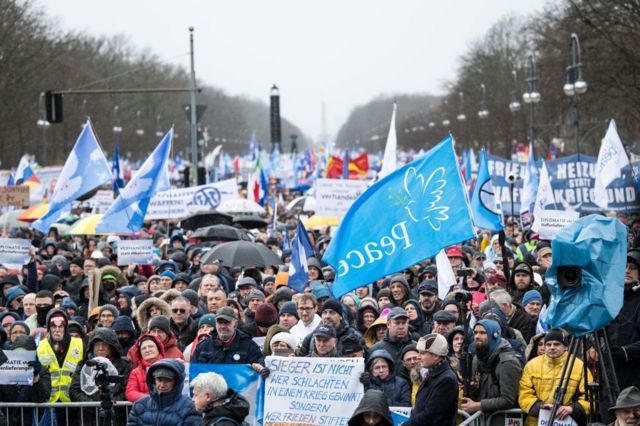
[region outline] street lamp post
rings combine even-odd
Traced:
[[[446,128],[448,128],[450,125],[450,121],[448,117],[449,115],[449,109],[448,100],[446,99],[444,99],[444,116],[442,122],[442,126]]]
[[[48,127],[49,129],[50,123],[46,119],[45,102],[45,98],[44,93],[41,92],[39,102],[39,111],[38,116],[37,125],[42,131],[43,158],[43,164],[46,165],[47,163],[47,145],[46,134]]]
[[[161,116],[159,113],[156,117],[156,129],[155,136],[158,138],[162,138],[163,134],[163,133],[161,125]],[[175,133],[174,135],[174,140],[175,138]]]
[[[136,114],[136,118],[137,124],[136,134],[140,137],[141,140],[144,135],[144,130],[142,124],[141,116],[141,112],[139,109]]]
[[[566,82],[563,88],[564,94],[572,98],[573,120],[577,155],[579,161],[580,155],[580,130],[579,99],[579,95],[586,93],[588,86],[586,82],[583,78],[583,67],[581,55],[581,49],[578,36],[574,33],[571,34],[571,63],[566,69]]]
[[[487,108],[486,99],[486,86],[483,84],[480,85],[481,91],[480,109],[478,112],[478,116],[481,120],[481,124],[483,137],[486,137],[485,132],[485,122],[489,115],[489,112]],[[490,151],[491,149],[490,142],[486,141]]]
[[[518,96],[517,89],[518,85],[517,78],[517,72],[514,66],[511,72],[512,80],[511,101],[509,104],[509,109],[512,114],[512,131],[513,139],[515,140],[517,139],[516,134],[516,113],[521,110],[521,105],[518,101]]]
[[[538,91],[538,85],[539,79],[538,79],[535,61],[533,54],[529,54],[527,59],[526,70],[527,91],[523,95],[523,102],[529,105],[528,135],[528,139],[531,145],[532,151],[529,155],[534,155],[535,149],[535,141],[536,137],[535,132],[535,117],[534,113],[536,104],[540,101],[541,97]]]
[[[458,122],[462,122],[466,121],[466,116],[464,113],[464,96],[463,92],[459,92],[459,111],[457,117]]]

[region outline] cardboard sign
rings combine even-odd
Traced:
[[[318,179],[316,183],[316,214],[320,216],[335,216],[340,217],[344,216],[356,199],[367,189],[368,181],[356,180],[328,179]]]
[[[22,239],[0,238],[0,264],[7,265],[13,265],[20,267],[28,262],[30,256],[29,253],[31,246],[31,241],[27,239]]]
[[[143,265],[147,265],[153,263],[153,242],[149,238],[144,240],[122,240],[118,242],[117,250],[118,260],[118,265],[123,266],[132,264]]]
[[[541,239],[548,240],[552,240],[560,230],[576,221],[581,216],[578,212],[566,210],[543,210],[538,212],[537,216],[534,217],[534,222],[532,226],[532,230],[538,233]]]
[[[14,206],[20,208],[25,208],[30,205],[29,192],[29,186],[4,186],[0,188],[0,206]]]

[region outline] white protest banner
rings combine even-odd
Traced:
[[[118,265],[121,266],[132,264],[143,265],[151,264],[153,260],[153,251],[152,240],[148,239],[142,240],[120,240],[117,247]]]
[[[200,186],[186,188],[174,189],[158,193],[151,198],[145,218],[145,220],[168,219],[180,219],[202,210],[212,210],[217,208],[223,201],[240,197],[236,180],[233,178]]]
[[[28,365],[28,363],[36,360],[36,351],[14,350],[5,350],[4,353],[7,357],[7,361],[0,366],[0,385],[33,385],[33,368]]]
[[[272,371],[265,383],[265,393],[263,426],[282,426],[294,424],[317,425],[346,425],[363,395],[363,387],[359,379],[364,370],[364,360],[360,358],[322,358],[278,357],[272,356],[266,358],[265,365]]]
[[[553,421],[553,425],[550,424],[549,419],[552,410],[546,409],[540,409],[538,420],[538,426],[577,426],[577,424],[573,418],[569,416],[565,417],[562,421],[557,418]]]
[[[81,205],[87,206],[91,208],[93,214],[105,213],[109,208],[114,201],[114,194],[113,190],[98,190],[94,196],[84,201]]]
[[[320,216],[333,216],[342,217],[349,209],[354,201],[367,189],[368,181],[360,180],[326,179],[317,179],[316,186],[316,214]]]
[[[0,264],[21,266],[27,263],[29,259],[29,251],[31,247],[31,241],[27,239],[22,239],[0,238]]]
[[[579,212],[568,210],[539,210],[534,217],[534,222],[532,226],[532,230],[539,233],[540,239],[548,240],[552,240],[560,230],[576,221],[580,216]]]

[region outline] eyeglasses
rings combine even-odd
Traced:
[[[186,313],[187,310],[186,309],[174,308],[172,310],[173,313],[178,313],[182,314]]]

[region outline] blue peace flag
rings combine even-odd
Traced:
[[[480,228],[492,231],[500,231],[504,229],[502,220],[501,209],[496,201],[487,163],[486,154],[484,150],[480,152],[480,163],[477,177],[470,203],[475,225]]]
[[[356,200],[344,217],[322,260],[336,269],[336,277],[332,290],[335,296],[339,297],[352,290],[384,276],[404,269],[427,258],[434,256],[443,248],[475,236],[464,186],[458,167],[451,137],[447,137],[423,157],[408,164],[375,183]]]

